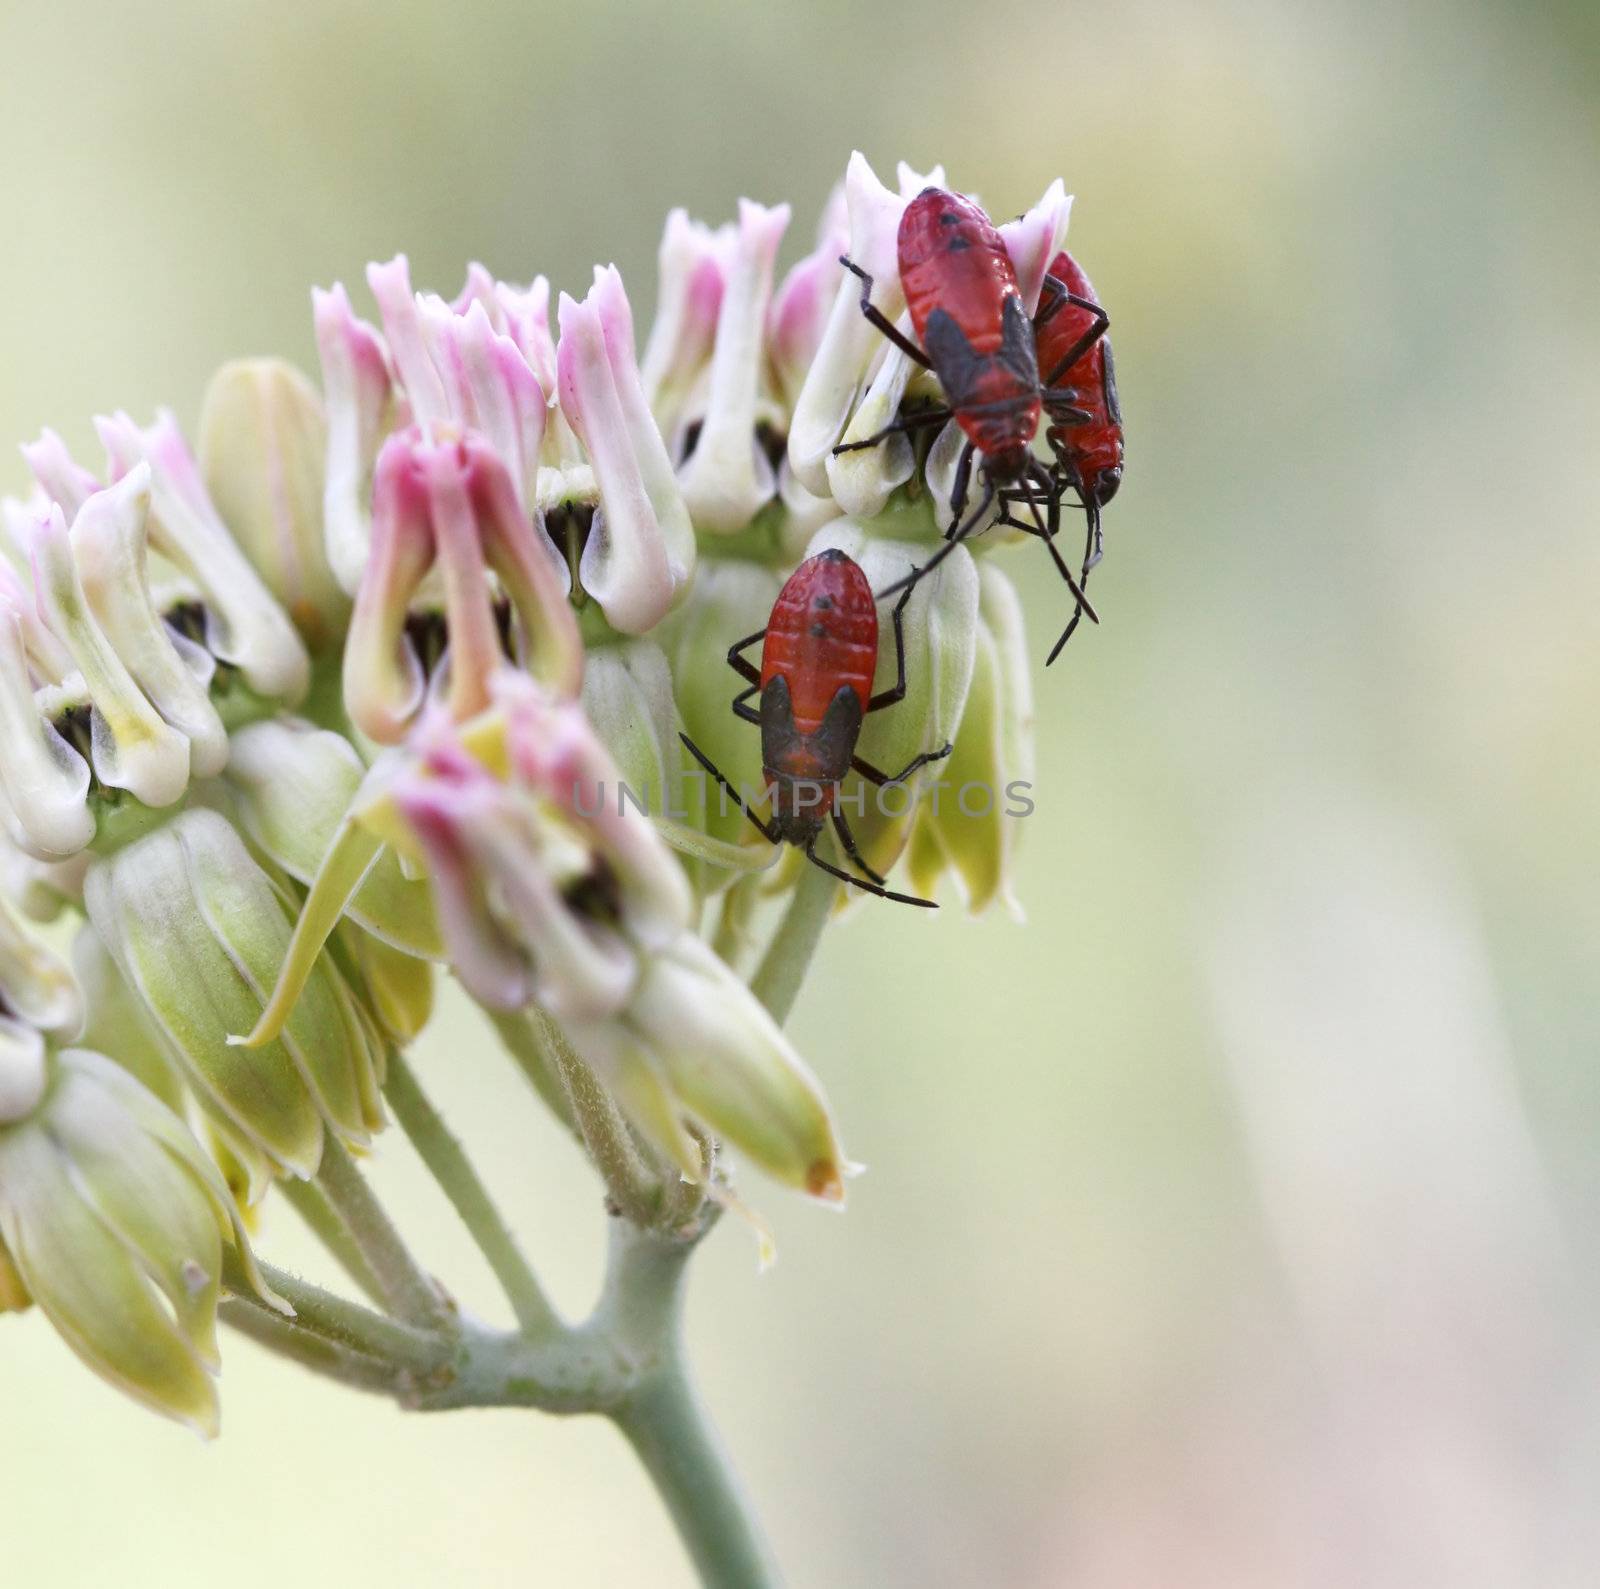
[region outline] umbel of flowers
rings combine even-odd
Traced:
[[[718,228],[672,212],[661,244],[656,317],[641,350],[628,291],[614,266],[554,304],[545,278],[513,286],[474,264],[455,298],[414,290],[404,256],[368,268],[369,319],[342,284],[311,295],[321,386],[277,359],[228,364],[204,394],[193,451],[173,415],[96,420],[101,455],[84,462],[51,430],[21,450],[34,482],[0,516],[0,1310],[37,1309],[108,1382],[209,1434],[216,1426],[217,1316],[317,1372],[425,1408],[503,1401],[610,1413],[649,1459],[651,1409],[682,1387],[671,1276],[734,1193],[735,1161],[827,1203],[842,1203],[848,1167],[823,1086],[780,1031],[819,933],[841,903],[834,881],[771,848],[701,777],[679,739],[685,731],[738,785],[761,786],[760,736],[732,713],[728,646],[762,628],[781,582],[805,555],[841,547],[880,591],[926,560],[942,531],[959,433],[835,455],[938,388],[864,320],[844,251],[874,274],[877,307],[908,325],[894,262],[900,212],[940,171],[883,184],[858,154],[824,210],[812,250],[780,274],[790,209],[746,202]],[[405,1054],[430,1018],[438,968],[488,1011],[517,1068],[595,1160],[614,1222],[613,1270],[594,1318],[575,1326],[557,1318],[461,1146],[445,1132]],[[1031,702],[1017,595],[998,563],[960,548],[916,587],[906,617],[906,699],[867,720],[860,753],[884,767],[953,741],[948,772],[999,789],[1031,772]],[[418,1263],[358,1170],[396,1116],[490,1260],[518,1319],[510,1333],[477,1324]],[[908,851],[911,886],[931,892],[951,873],[974,910],[1012,897],[1015,823],[936,800],[937,767],[855,824],[864,855],[885,873]],[[372,1306],[280,1274],[250,1251],[276,1188]],[[1060,184],[1003,233],[1030,304],[1066,229]],[[617,1346],[607,1369],[573,1377],[598,1340]],[[721,1544],[755,1572],[754,1532]],[[71,968],[49,948],[76,922]],[[882,647],[876,689],[893,683],[893,647]]]

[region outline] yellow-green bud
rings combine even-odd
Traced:
[[[256,723],[236,733],[226,779],[235,796],[244,830],[267,856],[300,884],[311,884],[335,840],[367,773],[358,755],[344,737],[291,717]],[[406,877],[395,853],[381,854],[345,911],[351,920],[395,948],[413,956],[440,958],[444,951],[427,882]],[[418,966],[417,976],[426,981],[426,968]]]
[[[72,1048],[42,1059],[42,1084],[28,1109],[6,1106],[5,1070],[17,1068],[17,1055],[0,1046],[0,1242],[8,1256],[0,1261],[0,1306],[30,1294],[70,1347],[100,1376],[144,1404],[211,1437],[218,1428],[216,1315],[225,1243],[237,1249],[255,1291],[277,1306],[255,1269],[244,1230],[219,1174],[178,1118],[113,1062],[91,1051]]]
[[[0,1238],[0,1313],[22,1311],[31,1306],[32,1300],[3,1242]]]
[[[729,710],[740,681],[724,661],[729,644],[764,628],[781,585],[779,574],[743,560],[703,560],[688,597],[659,631],[671,668],[682,729],[737,787],[758,791],[762,786],[761,736]],[[761,842],[740,810],[730,800],[726,810],[695,760],[679,744],[677,772],[682,774],[682,805],[690,811],[689,824],[725,843]],[[702,867],[701,888],[726,882],[734,873]]]
[[[693,933],[686,932],[642,963],[639,987],[621,1017],[612,1021],[564,1023],[573,1045],[607,1080],[637,1128],[694,1180],[703,1174],[700,1149],[684,1122],[696,1122],[725,1139],[759,1169],[780,1182],[828,1202],[841,1203],[849,1171],[821,1085],[762,1006],[724,962]]]
[[[83,1019],[83,1005],[77,985],[65,964],[16,923],[5,904],[0,901],[0,1016],[13,1015],[33,1027],[67,1036],[75,1035]]]
[[[297,368],[279,359],[261,358],[229,362],[215,374],[202,404],[199,432],[200,464],[207,490],[220,515],[271,592],[279,599],[313,653],[324,652],[342,639],[352,604],[328,565],[323,526],[323,485],[326,430],[319,394]]]
[[[201,1105],[286,1173],[313,1175],[322,1157],[324,1123],[350,1141],[363,1142],[384,1123],[379,1090],[384,1056],[343,977],[325,956],[310,966],[301,999],[280,1038],[251,1053],[228,1043],[228,1035],[251,1030],[285,959],[291,932],[285,903],[230,824],[214,810],[192,809],[91,867],[84,887],[89,917],[153,1022]]]
[[[1008,577],[988,558],[979,564],[980,599],[974,677],[950,759],[938,772],[936,797],[921,801],[909,861],[910,884],[920,893],[931,893],[945,869],[956,871],[971,911],[977,913],[998,898],[1014,916],[1021,910],[1011,891],[1013,860],[1023,826],[1017,812],[1030,807],[1034,771],[1033,698],[1021,604]]]
[[[429,963],[403,951],[349,922],[342,923],[335,940],[346,948],[354,962],[360,984],[384,1033],[403,1046],[419,1036],[431,1017],[434,1003],[434,969]],[[378,864],[395,863],[393,852],[384,852]]]
[[[73,970],[82,993],[86,1019],[77,1044],[110,1056],[178,1115],[185,1111],[183,1080],[139,1000],[134,996],[94,927],[85,921],[72,945]]]
[[[596,647],[588,653],[580,701],[598,737],[615,762],[623,784],[651,816],[662,815],[681,798],[676,776],[682,749],[677,733],[671,674],[665,654],[654,641],[638,640]],[[610,799],[619,799],[620,791],[609,791]]]

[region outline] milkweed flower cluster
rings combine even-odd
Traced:
[[[660,248],[656,317],[640,349],[630,294],[614,266],[554,302],[545,278],[514,286],[474,264],[455,298],[414,289],[404,256],[368,268],[366,312],[342,283],[311,295],[321,384],[270,358],[228,364],[206,391],[192,451],[173,415],[96,421],[105,462],[86,467],[52,431],[21,449],[34,482],[0,517],[0,1310],[35,1301],[75,1351],[115,1385],[208,1433],[216,1424],[214,1326],[223,1285],[283,1310],[252,1259],[242,1217],[276,1185],[322,1178],[381,1134],[392,1061],[429,1021],[438,966],[501,1022],[532,1022],[593,1079],[636,1155],[697,1195],[729,1200],[721,1145],[780,1183],[838,1203],[847,1166],[823,1088],[738,970],[752,920],[785,907],[798,868],[766,868],[746,814],[695,782],[682,731],[746,788],[760,785],[761,736],[730,712],[729,646],[761,629],[786,573],[829,546],[849,552],[878,591],[914,572],[938,543],[955,441],[836,454],[838,443],[873,433],[934,382],[864,321],[846,251],[874,276],[873,302],[901,315],[893,240],[901,211],[927,179],[903,167],[891,188],[857,155],[825,209],[810,252],[780,272],[791,211],[745,201],[725,226],[670,214]],[[1031,704],[1017,595],[998,565],[961,547],[916,587],[906,612],[906,697],[867,721],[860,747],[880,767],[953,743],[948,772],[998,788],[1031,774]],[[907,853],[913,885],[927,892],[952,873],[973,909],[1012,897],[1015,824],[934,799],[935,768],[855,827],[864,856],[885,872]],[[1066,227],[1060,184],[1003,233],[1031,304]],[[79,922],[70,969],[20,921],[65,915]],[[883,648],[874,689],[894,683],[895,657]],[[557,1112],[582,1112],[569,1072]]]

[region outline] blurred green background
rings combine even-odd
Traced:
[[[869,1171],[841,1220],[768,1194],[782,1261],[758,1279],[751,1242],[729,1224],[700,1258],[690,1321],[704,1384],[796,1585],[1589,1586],[1600,1571],[1600,1360],[1595,1331],[1600,1099],[1597,525],[1600,28],[1585,5],[1034,3],[424,5],[177,0],[158,6],[7,3],[1,10],[0,435],[22,440],[47,423],[86,446],[93,412],[170,403],[191,424],[207,374],[229,355],[280,351],[314,368],[306,292],[404,248],[419,282],[453,292],[467,260],[581,289],[595,260],[619,263],[644,317],[666,208],[723,219],[741,194],[796,203],[792,259],[851,149],[947,171],[1008,216],[1060,173],[1078,197],[1071,239],[1112,312],[1131,456],[1097,589],[1104,622],[1038,680],[1040,775],[1020,886],[1031,924],[868,909],[831,935],[794,1023]],[[497,1412],[411,1420],[229,1341],[223,1442],[208,1449],[103,1390],[37,1318],[0,1321],[0,1558],[6,1583],[57,1586],[683,1584],[667,1520],[610,1428]],[[460,1010],[428,1042],[422,1069],[501,1187],[559,1294],[576,1310],[599,1275],[594,1186]],[[397,1141],[376,1165],[437,1268],[486,1305],[486,1279]],[[1023,547],[1036,660],[1062,610],[1058,584]],[[317,1267],[286,1212],[266,1232],[273,1255]]]

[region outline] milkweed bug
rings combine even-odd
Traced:
[[[877,787],[899,784],[918,769],[951,753],[952,745],[917,755],[899,772],[889,776],[854,753],[865,715],[902,701],[907,690],[903,613],[912,591],[907,587],[892,612],[897,660],[896,684],[874,695],[871,690],[878,656],[878,620],[873,593],[862,568],[840,549],[828,549],[802,563],[780,589],[766,628],[730,646],[726,660],[747,685],[731,703],[735,715],[761,728],[763,773],[772,801],[772,815],[763,821],[688,735],[679,734],[684,746],[733,798],[769,843],[793,843],[820,869],[864,891],[903,903],[933,908],[935,902],[891,891],[861,856],[844,814],[835,805],[839,782],[853,769]],[[863,876],[834,867],[814,851],[825,820],[830,820],[844,852]],[[759,669],[742,653],[764,641]],[[759,693],[759,709],[748,704]]]
[[[1109,322],[1101,306],[1048,275],[1043,287],[1044,304],[1036,321],[1030,322],[1004,240],[979,205],[964,197],[930,186],[908,204],[902,216],[897,239],[897,265],[912,324],[922,346],[911,341],[871,301],[874,279],[846,256],[840,262],[864,283],[860,303],[862,315],[900,350],[939,378],[947,404],[906,414],[867,439],[835,446],[835,454],[877,445],[889,436],[955,420],[967,437],[957,462],[946,543],[922,566],[880,594],[888,595],[921,579],[978,526],[1001,492],[1026,503],[1035,521],[1031,528],[1044,542],[1082,612],[1099,621],[1038,511],[1039,500],[1058,499],[1066,483],[1053,477],[1031,450],[1043,408],[1063,422],[1076,413],[1071,392],[1040,379],[1037,328],[1069,305],[1090,313],[1098,336]],[[982,487],[982,499],[973,514],[965,516],[975,461]]]
[[[1058,297],[1035,321],[1038,363],[1046,371],[1044,409],[1051,422],[1045,436],[1054,455],[1057,480],[1075,492],[1086,514],[1085,549],[1079,584],[1084,585],[1102,555],[1101,510],[1114,496],[1122,479],[1124,456],[1123,431],[1111,343],[1103,311],[1096,317],[1078,306],[1085,302],[1099,305],[1093,287],[1077,262],[1064,249],[1052,262],[1048,278],[1062,284],[1068,297]],[[1075,630],[1084,610],[1080,605],[1046,660],[1052,663]],[[1058,530],[1060,491],[1051,495],[1049,534]],[[1028,531],[1034,528],[1006,512],[1000,521]],[[1008,507],[1022,497],[1001,493]]]

